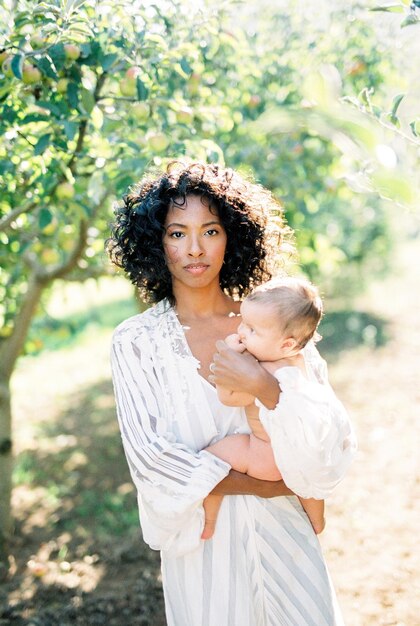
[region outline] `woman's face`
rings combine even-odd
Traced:
[[[196,195],[188,195],[185,203],[180,207],[173,205],[169,208],[164,225],[163,244],[167,266],[171,274],[174,292],[180,285],[192,288],[205,288],[215,283],[219,284],[219,275],[223,262],[226,248],[227,238],[226,231],[222,225],[215,208],[211,207],[208,200]]]

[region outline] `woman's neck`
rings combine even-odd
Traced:
[[[174,292],[175,300],[175,309],[180,319],[184,322],[195,319],[204,319],[238,313],[240,303],[234,301],[228,296],[217,285],[217,288],[209,289],[208,287],[202,290],[200,289],[188,290],[178,289]]]

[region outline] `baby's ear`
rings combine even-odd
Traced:
[[[289,337],[283,341],[282,347],[283,349],[292,350],[296,348],[298,344],[298,342],[293,337]]]

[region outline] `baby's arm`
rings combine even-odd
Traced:
[[[254,395],[244,392],[235,392],[222,386],[216,386],[219,399],[224,405],[231,406],[247,406],[253,403],[255,399]],[[229,347],[239,353],[245,352],[245,347],[241,342],[238,334],[234,333],[226,337],[225,341],[228,346]]]
[[[232,469],[262,480],[276,481],[280,480],[281,476],[275,464],[270,443],[256,437],[252,434],[237,434],[229,435],[206,448],[206,450],[230,464]],[[203,502],[205,517],[205,525],[201,537],[205,540],[210,539],[214,533],[218,514],[223,496],[213,494],[209,494]]]

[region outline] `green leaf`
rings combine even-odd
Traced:
[[[138,99],[141,100],[146,100],[150,91],[148,89],[142,80],[138,77],[137,76],[136,83]]]
[[[42,135],[35,146],[34,151],[34,155],[41,155],[46,149],[50,143],[51,133],[47,133],[47,134]]]
[[[420,135],[420,120],[415,120],[409,123],[412,133],[415,137],[419,137]]]
[[[104,71],[108,71],[110,68],[118,58],[118,55],[114,53],[110,53],[112,54],[105,54],[103,58],[101,64]]]
[[[67,96],[69,103],[72,108],[78,108],[79,102],[79,85],[72,81],[68,83],[67,88]]]
[[[0,87],[0,102],[4,101],[8,96],[9,94],[9,87],[10,86],[6,85],[2,87]]]
[[[405,94],[398,94],[393,100],[393,102],[391,110],[391,116],[396,116],[397,111],[399,106],[401,102],[405,96]]]
[[[191,75],[193,70],[191,66],[186,58],[182,58],[180,62],[180,65],[182,69],[187,76],[189,76]]]
[[[39,228],[42,230],[46,227],[51,223],[53,219],[53,215],[49,209],[47,208],[43,208],[40,210],[38,222],[39,224]]]
[[[91,91],[83,87],[80,90],[80,97],[79,108],[82,113],[90,114],[92,110],[95,105],[95,100],[93,95]]]
[[[18,54],[13,57],[13,58],[11,62],[11,68],[13,73],[17,78],[22,79],[23,55],[19,54]]]
[[[66,59],[65,55],[64,46],[61,42],[57,44],[55,44],[48,49],[48,53],[57,71],[59,71],[64,67]]]
[[[68,140],[73,140],[76,134],[78,129],[78,125],[77,122],[66,120],[63,123],[63,125],[64,131]]]
[[[89,43],[84,43],[80,45],[81,55],[82,58],[88,58],[91,53],[91,44]]]
[[[372,179],[374,185],[379,194],[383,197],[400,203],[409,206],[414,205],[416,196],[413,185],[409,179],[399,174],[392,174],[388,171],[386,172],[377,172],[373,174]]]
[[[394,115],[388,113],[387,118],[396,128],[399,128],[400,126],[400,121],[398,117]]]
[[[399,3],[390,3],[392,4],[383,5],[379,5],[381,6],[371,8],[370,11],[375,12],[379,11],[386,12],[401,13],[405,11],[405,7],[403,4]]]
[[[58,118],[61,117],[62,112],[60,108],[55,104],[51,102],[47,101],[38,101],[37,104],[38,106],[46,109],[50,111],[54,114],[54,116]]]
[[[43,74],[50,78],[57,80],[58,78],[55,68],[51,60],[48,56],[44,56],[39,58],[34,59],[34,63],[36,64]]]
[[[51,118],[47,115],[33,113],[25,116],[19,123],[20,125],[24,125],[29,123],[38,122],[49,122]]]
[[[414,13],[410,13],[409,15],[404,18],[400,25],[401,29],[402,28],[420,23],[420,18],[416,15]]]

